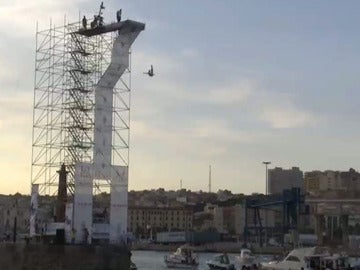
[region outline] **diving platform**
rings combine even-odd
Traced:
[[[94,28],[86,28],[88,29],[83,28],[75,32],[76,33],[85,36],[89,37],[102,34],[111,32],[118,31],[120,35],[123,34],[127,34],[133,32],[139,32],[145,29],[145,24],[143,23],[131,20],[124,20],[126,21],[114,22],[116,23],[105,24],[101,26],[97,26]]]

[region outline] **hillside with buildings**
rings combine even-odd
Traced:
[[[216,193],[202,192],[195,192],[184,189],[167,191],[161,188],[157,189],[138,191],[130,191],[128,195],[128,232],[138,238],[155,238],[156,233],[162,232],[193,231],[201,232],[212,231],[239,239],[243,239],[246,227],[258,226],[256,219],[264,226],[271,228],[274,236],[276,236],[276,228],[282,227],[284,214],[277,206],[271,209],[259,209],[258,213],[248,209],[245,203],[253,200],[262,201],[268,201],[272,198],[281,198],[284,190],[299,188],[304,199],[304,204],[298,212],[298,221],[297,228],[300,233],[316,233],[320,230],[328,232],[332,237],[336,237],[336,232],[342,228],[343,216],[347,216],[348,234],[360,234],[360,216],[353,213],[359,213],[359,203],[356,199],[360,191],[360,174],[352,169],[346,172],[334,171],[315,171],[303,173],[295,167],[288,170],[277,168],[269,169],[269,195],[257,194],[248,195],[240,194],[235,194],[228,190],[220,190]],[[30,204],[30,196],[16,194],[14,195],[0,195],[0,232],[4,237],[12,234],[15,220],[18,234],[26,234],[29,228]],[[93,196],[93,217],[94,223],[107,223],[109,218],[110,195],[106,193],[100,193]],[[38,216],[37,225],[41,229],[48,223],[56,221],[56,196],[40,197],[39,204],[43,210]],[[346,213],[337,206],[332,208],[331,203],[326,203],[329,198],[349,199],[354,198],[350,203],[341,205],[353,210]],[[68,197],[68,202],[72,203],[72,198]]]

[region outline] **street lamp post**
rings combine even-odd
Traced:
[[[264,166],[265,164],[266,181],[266,188],[265,195],[268,195],[269,193],[268,175],[268,165],[272,163],[269,161],[263,161]],[[268,212],[269,211],[265,210],[265,243],[267,243],[268,231]]]
[[[268,195],[269,191],[268,180],[268,165],[272,163],[269,161],[263,161],[263,163],[265,166],[266,171],[265,169],[266,177],[266,186],[265,195]]]

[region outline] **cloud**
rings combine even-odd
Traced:
[[[194,86],[188,85],[186,81],[180,78],[185,77],[187,72],[192,72],[185,69],[185,64],[175,57],[163,54],[158,54],[153,58],[161,66],[165,66],[166,73],[161,75],[154,80],[140,82],[142,91],[147,88],[145,96],[140,97],[137,102],[141,103],[140,111],[144,111],[148,115],[162,115],[164,121],[171,121],[171,114],[176,106],[183,108],[187,103],[190,108],[198,108],[201,104],[201,109],[196,110],[198,114],[189,115],[185,116],[187,111],[183,112],[182,115],[197,126],[194,130],[187,131],[194,136],[208,134],[213,136],[221,130],[223,133],[229,123],[227,119],[223,121],[220,128],[211,128],[211,125],[203,125],[204,118],[200,115],[202,110],[207,113],[214,108],[219,107],[228,110],[232,108],[239,110],[241,105],[242,116],[260,125],[265,122],[273,128],[280,129],[300,128],[312,125],[320,118],[313,113],[297,108],[293,101],[294,97],[284,94],[274,92],[266,89],[266,85],[261,85],[261,82],[250,78],[239,78],[235,81],[227,81],[221,84],[210,79]],[[142,62],[148,57],[142,52],[136,61]],[[236,134],[237,138],[248,140],[248,135],[240,134]],[[225,137],[236,141],[229,133]],[[223,112],[219,112],[218,116],[223,118]],[[177,74],[177,81],[172,76],[173,74]]]
[[[167,125],[163,127],[156,126],[141,120],[139,121],[132,121],[131,133],[132,138],[132,142],[150,145],[161,145],[165,152],[172,152],[174,148],[179,150],[178,152],[185,153],[192,156],[194,159],[199,158],[204,158],[225,156],[229,153],[233,151],[235,147],[242,145],[251,145],[270,137],[271,135],[267,132],[244,131],[230,127],[225,119],[214,119],[208,118],[204,119],[198,118],[191,124],[185,121],[176,123],[178,125]],[[178,157],[182,157],[180,153]]]
[[[280,129],[295,128],[300,128],[312,125],[317,122],[317,117],[309,112],[298,109],[294,107],[287,105],[283,105],[285,106],[271,107],[271,106],[263,109],[261,117],[264,121],[271,125],[272,128]]]
[[[2,83],[2,85],[4,85],[6,81],[7,82],[15,81],[19,72],[19,67],[16,67],[16,61],[13,61],[15,60],[8,57],[0,55],[0,64],[1,62],[0,69],[0,80]],[[2,49],[1,46],[0,49]]]
[[[283,94],[268,90],[266,85],[262,85],[261,81],[250,78],[246,78],[228,79],[224,82],[220,83],[211,78],[207,80],[199,82],[192,78],[193,85],[189,84],[187,78],[192,71],[185,68],[187,63],[177,56],[158,53],[152,56],[152,60],[146,53],[142,52],[135,55],[135,64],[156,62],[159,68],[159,73],[156,78],[152,79],[144,78],[137,82],[141,90],[145,95],[140,96],[138,101],[141,105],[140,111],[144,111],[146,115],[163,115],[163,120],[167,121],[171,121],[171,111],[177,107],[185,108],[187,106],[193,108],[202,107],[196,111],[198,114],[191,115],[191,121],[195,123],[197,118],[204,120],[200,116],[202,108],[207,113],[211,110],[221,108],[225,110],[229,110],[233,108],[237,110],[242,110],[242,115],[246,118],[258,124],[265,122],[273,128],[279,129],[300,128],[315,124],[319,118],[314,113],[303,110],[297,107],[294,103],[294,97],[287,94]],[[191,130],[191,132],[204,132],[204,126],[199,122],[197,130]],[[221,111],[218,116],[224,116]],[[223,127],[217,130],[225,130]],[[185,115],[187,111],[182,113]]]
[[[196,108],[199,114],[204,113],[209,113],[208,110],[212,110],[236,108],[241,105],[249,101],[254,93],[257,89],[257,81],[247,78],[226,79],[208,78],[207,80],[197,79],[193,76],[194,71],[191,67],[186,69],[187,64],[183,57],[162,52],[150,53],[144,51],[135,50],[132,56],[132,69],[136,71],[133,75],[133,86],[132,105],[135,111],[132,115],[137,119],[140,117],[156,117],[171,121],[171,114],[180,114],[184,117],[190,117],[190,112],[189,108]],[[155,76],[150,78],[142,74],[143,70],[150,64],[154,64]],[[191,121],[200,116],[194,113],[191,117]],[[196,74],[206,73],[206,70],[200,71]]]
[[[226,145],[236,143],[252,143],[258,139],[256,135],[251,132],[247,131],[241,131],[233,127],[229,127],[229,124],[226,119],[214,119],[209,118],[205,119],[198,119],[196,122],[194,127],[185,132],[188,133],[194,138],[201,140],[206,140],[214,142],[221,142]]]
[[[172,96],[178,100],[182,102],[190,102],[201,105],[221,106],[225,107],[239,105],[243,103],[249,99],[254,90],[254,84],[250,80],[244,79],[239,79],[235,82],[229,82],[223,85],[219,85],[211,82],[205,83],[201,86],[194,89],[188,89],[187,87],[177,84],[174,89],[178,89],[172,92],[174,92]]]
[[[6,96],[0,96],[0,114],[1,116],[0,129],[3,136],[8,136],[10,140],[10,138],[18,137],[30,139],[31,137],[32,115],[32,98],[33,94],[30,90],[29,92],[24,92],[13,94]],[[24,135],[28,134],[29,136]]]
[[[198,57],[200,55],[198,51],[196,49],[192,48],[184,48],[181,53],[183,57],[187,57],[192,58]]]
[[[222,86],[224,87],[219,86],[214,89],[210,90],[205,97],[199,95],[196,97],[197,101],[217,105],[237,105],[242,103],[246,101],[250,97],[254,90],[255,84],[249,80],[245,79],[241,79],[234,83],[229,86]]]
[[[35,22],[40,19],[43,24],[45,19],[47,24],[51,17],[54,22],[59,22],[62,24],[64,20],[64,15],[70,10],[70,6],[76,13],[79,8],[73,9],[81,3],[85,0],[65,0],[61,1],[51,0],[35,0],[31,1],[15,0],[12,1],[5,1],[5,3],[1,3],[0,10],[0,32],[6,33],[12,36],[24,37],[25,36],[34,35],[35,29]],[[8,27],[10,23],[12,27]]]

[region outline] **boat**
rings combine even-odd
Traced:
[[[243,266],[250,266],[254,264],[258,264],[258,258],[254,255],[252,254],[251,250],[247,249],[241,249],[240,254],[239,256],[236,256],[236,258],[240,263]]]
[[[305,269],[303,270],[310,269],[314,269],[316,268],[311,266],[319,265],[320,257],[325,255],[317,254],[315,246],[310,248],[300,248],[292,250],[284,259],[280,261],[276,261],[266,262],[261,263],[261,269],[266,270],[294,270]]]
[[[334,255],[324,256],[320,258],[320,269],[327,269],[325,268],[333,269],[344,270],[349,269],[349,267],[352,269],[359,269],[360,267],[359,263],[357,262],[351,261],[350,257],[345,254],[332,254]]]
[[[134,262],[130,262],[130,270],[137,270],[137,266],[136,265]]]
[[[307,248],[297,248],[288,253],[289,254],[279,261],[273,261],[266,263],[262,263],[261,266],[262,269],[281,270],[286,270],[305,269],[303,270],[312,269],[326,269],[321,267],[321,260],[327,256],[330,256],[330,253],[326,250],[315,247],[309,247]]]
[[[189,246],[185,245],[180,247],[175,252],[169,255],[164,257],[164,261],[166,265],[168,268],[187,269],[195,269],[199,266],[198,258],[193,248]]]
[[[352,264],[349,256],[345,254],[331,254],[326,250],[320,250],[315,247],[310,248],[300,248],[292,250],[283,260],[276,262],[261,263],[261,269],[268,270],[289,270],[302,269],[306,270],[315,269],[333,269],[344,270],[349,268],[353,269],[357,269],[359,265]]]
[[[235,268],[234,264],[231,264],[227,254],[223,254],[219,255],[216,255],[213,259],[206,262],[210,270],[235,270]]]

